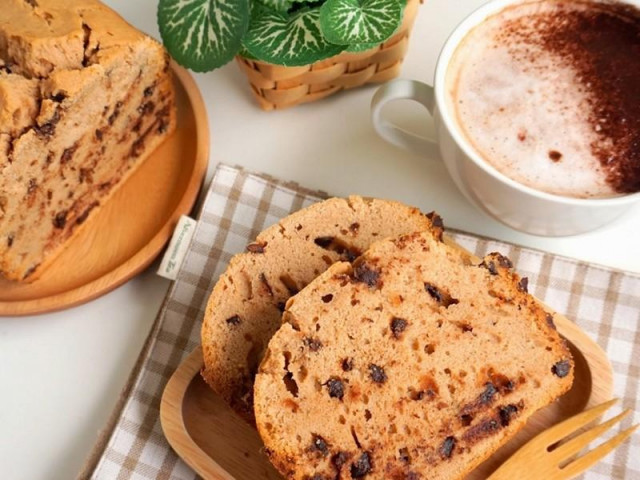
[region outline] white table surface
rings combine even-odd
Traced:
[[[428,210],[437,209],[448,226],[629,271],[640,273],[640,207],[601,231],[568,238],[542,238],[521,234],[501,225],[475,210],[459,193],[440,164],[392,147],[377,137],[368,119],[369,102],[376,87],[363,87],[320,102],[275,112],[261,112],[253,101],[247,82],[234,63],[212,73],[195,75],[210,114],[211,154],[207,183],[217,162],[236,164],[338,195],[354,193],[398,199]],[[157,264],[116,290],[85,305],[57,313],[29,317],[0,319],[0,473],[5,479],[70,479],[76,476],[115,403],[160,306],[170,282],[154,275]],[[449,32],[465,15],[485,1],[481,0],[428,0],[420,9],[401,76],[429,81],[432,77],[437,55]],[[155,1],[109,0],[105,1],[137,27],[157,37]],[[407,126],[419,125],[425,115],[419,107],[406,103],[388,108],[395,120]]]

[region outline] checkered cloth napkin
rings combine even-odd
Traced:
[[[218,277],[234,254],[240,252],[262,230],[285,216],[326,196],[262,175],[251,174],[239,169],[219,164],[207,194],[191,244],[176,281],[172,284],[120,404],[81,476],[96,479],[193,479],[197,476],[172,450],[163,436],[159,418],[159,404],[165,384],[178,365],[199,343],[200,327],[208,295]],[[529,291],[574,321],[606,351],[614,369],[614,395],[622,399],[623,407],[635,410],[635,423],[640,416],[640,277],[500,242],[448,231],[456,241],[479,256],[492,251],[499,251],[509,256],[520,273],[529,277]],[[619,479],[640,479],[640,435],[635,434],[631,441],[616,450],[580,478],[592,480]]]

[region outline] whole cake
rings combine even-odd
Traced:
[[[174,96],[168,56],[160,44],[133,28],[114,12],[96,0],[7,0],[2,2],[0,21],[0,275],[12,280],[23,280],[35,277],[55,256],[74,233],[123,181],[175,128]]]
[[[355,479],[460,479],[515,434],[532,414],[571,388],[574,363],[569,351],[554,328],[552,319],[527,292],[527,281],[513,273],[508,258],[490,253],[479,265],[459,249],[447,245],[429,231],[377,242],[353,264],[338,262],[288,301],[280,330],[272,337],[255,382],[255,420],[270,460],[286,478],[301,480]]]
[[[271,337],[281,325],[281,315],[287,300],[338,260],[353,260],[363,252],[376,240],[405,233],[427,230],[439,231],[439,218],[430,219],[415,208],[397,202],[351,196],[347,199],[333,198],[294,213],[261,233],[247,248],[247,252],[235,256],[215,286],[208,302],[201,334],[205,365],[202,374],[207,383],[246,420],[253,423],[253,381],[265,349]]]

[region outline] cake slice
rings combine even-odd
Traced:
[[[426,231],[378,242],[352,264],[336,263],[287,302],[283,325],[271,340],[255,381],[255,412],[257,426],[271,461],[286,478],[302,480],[354,479],[460,479],[515,434],[535,411],[551,402],[571,387],[574,361],[547,314],[527,291],[527,282],[512,271],[508,258],[491,253],[478,265],[467,254],[442,242],[439,238]]]
[[[397,202],[351,196],[347,199],[333,198],[313,205],[287,217],[260,234],[254,242],[247,246],[247,252],[235,256],[214,287],[208,302],[201,333],[204,361],[203,378],[230,406],[250,423],[254,422],[252,397],[254,376],[270,338],[281,325],[281,317],[286,301],[337,260],[353,260],[377,240],[410,232],[426,230],[440,231],[439,218],[431,220],[417,209]]]
[[[132,27],[110,9],[95,0],[9,0],[3,2],[0,20],[0,275],[12,280],[33,279],[61,250],[65,243],[137,166],[173,131],[175,124],[174,96],[168,56],[160,44]]]

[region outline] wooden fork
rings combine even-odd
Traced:
[[[564,480],[573,478],[600,460],[624,441],[638,428],[639,424],[621,432],[603,444],[577,458],[571,458],[591,442],[624,418],[629,414],[631,410],[625,410],[620,414],[603,423],[596,425],[563,443],[559,443],[564,439],[596,419],[618,401],[614,399],[588,410],[580,413],[542,432],[523,446],[489,477],[489,480],[510,480],[514,479],[523,480]]]

